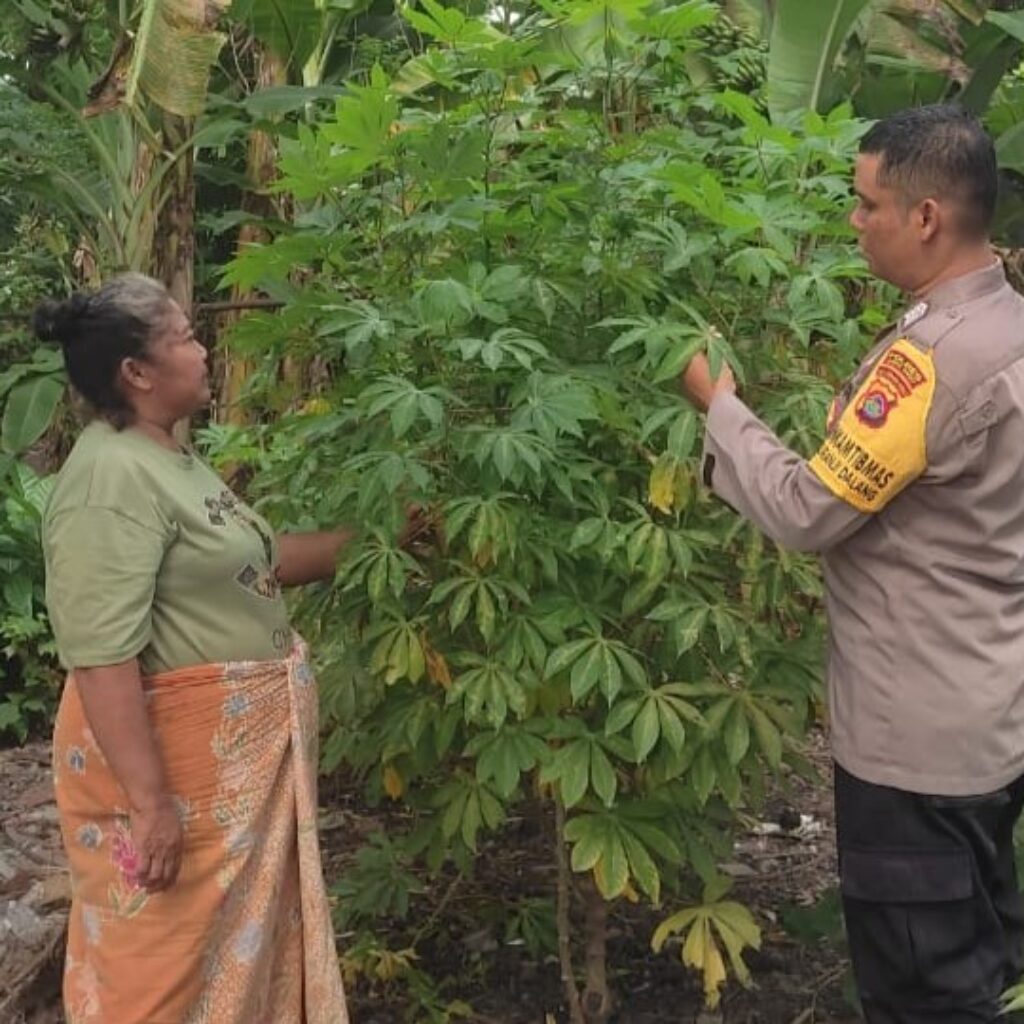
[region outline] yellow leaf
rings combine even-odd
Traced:
[[[374,969],[374,974],[382,981],[390,981],[406,973],[411,965],[410,960],[416,958],[412,950],[405,950],[397,951],[383,950],[379,955],[378,961]]]
[[[474,564],[480,568],[485,568],[492,562],[496,562],[494,547],[492,541],[484,541],[479,548],[473,557]]]
[[[692,496],[694,492],[694,478],[692,472],[684,465],[678,465],[674,480],[674,503],[677,508],[684,509],[690,505]]]
[[[425,631],[420,636],[420,643],[426,661],[427,673],[432,682],[447,690],[452,686],[452,679],[449,667],[443,655],[432,647]]]
[[[666,452],[660,456],[652,469],[649,480],[648,499],[651,506],[666,514],[672,510],[676,492],[676,475],[678,464],[676,457]]]
[[[392,763],[385,766],[383,773],[383,786],[386,793],[392,800],[396,800],[400,798],[404,790],[404,780]]]
[[[640,897],[631,883],[627,882],[622,894],[630,904],[638,904],[640,900]]]
[[[721,996],[721,987],[726,977],[726,970],[724,960],[718,947],[714,940],[709,936],[709,945],[706,952],[704,967],[704,992],[706,1004],[709,1008],[714,1009],[718,1006]]]
[[[681,959],[685,965],[699,970],[704,967],[707,945],[710,938],[708,926],[706,918],[700,917],[693,924],[681,949]]]
[[[308,400],[300,406],[298,411],[300,415],[323,415],[331,411],[331,403],[322,397],[316,397]]]

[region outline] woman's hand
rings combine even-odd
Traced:
[[[135,876],[137,883],[152,893],[168,889],[177,878],[181,864],[183,832],[177,809],[170,798],[165,797],[144,808],[130,811],[130,832],[136,855]]]
[[[438,511],[415,504],[410,504],[405,508],[406,518],[398,538],[398,546],[404,550],[429,547],[433,544],[439,546],[443,543],[443,524]]]
[[[177,877],[182,855],[183,830],[173,801],[147,709],[137,660],[133,658],[117,664],[74,669],[74,679],[89,726],[115,778],[124,791],[130,808],[129,816],[130,836],[115,844],[114,858],[124,877],[151,891],[166,889]]]

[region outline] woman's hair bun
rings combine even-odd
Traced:
[[[73,343],[77,330],[79,319],[89,306],[90,300],[89,296],[82,293],[76,293],[64,301],[45,300],[34,310],[32,321],[33,332],[44,343],[58,343],[65,347]]]

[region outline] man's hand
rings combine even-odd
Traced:
[[[131,839],[134,847],[120,867],[128,876],[133,875],[139,885],[151,892],[161,891],[171,886],[177,877],[181,863],[183,833],[176,807],[169,798],[164,798],[142,809],[132,809],[130,816]],[[130,855],[134,853],[134,863]]]
[[[727,364],[723,364],[720,375],[716,379],[712,378],[709,362],[705,353],[699,353],[691,361],[681,375],[680,382],[681,388],[685,396],[702,411],[707,411],[716,394],[720,392],[735,393],[736,389],[735,378],[731,369]]]

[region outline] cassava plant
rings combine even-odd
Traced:
[[[335,584],[305,599],[300,618],[320,655],[328,721],[324,767],[362,776],[369,798],[402,802],[413,827],[390,842],[435,871],[447,862],[466,872],[509,817],[539,805],[555,833],[560,963],[572,1020],[605,1021],[611,1009],[603,936],[610,904],[628,894],[667,910],[654,944],[677,943],[685,963],[702,971],[708,1003],[716,1003],[728,968],[746,980],[742,951],[760,942],[753,914],[729,896],[716,868],[742,813],[758,807],[774,777],[808,770],[800,745],[821,686],[820,582],[813,563],[764,539],[701,487],[699,416],[679,398],[674,379],[696,349],[737,366],[749,399],[788,443],[809,452],[822,434],[830,387],[849,371],[886,302],[871,292],[845,226],[850,164],[862,126],[845,112],[807,116],[799,130],[769,125],[750,96],[699,90],[685,72],[696,30],[715,16],[715,5],[693,0],[666,7],[627,0],[549,0],[503,28],[426,0],[404,16],[425,47],[401,66],[351,83],[332,114],[282,140],[278,188],[296,198],[295,226],[263,245],[247,247],[226,270],[224,285],[259,288],[286,301],[280,313],[253,314],[236,327],[233,343],[257,362],[250,388],[287,413],[270,427],[212,428],[205,436],[213,456],[255,469],[254,496],[279,523],[359,521],[363,531],[340,565]],[[273,369],[284,355],[316,357],[321,383],[315,394],[283,394]],[[434,535],[408,553],[395,540],[403,505],[426,505],[438,523]],[[580,893],[583,952],[572,944],[570,890]]]

